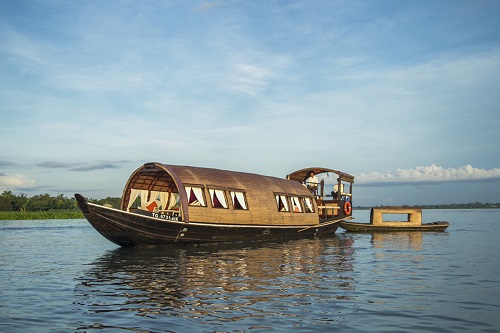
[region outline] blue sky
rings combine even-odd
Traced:
[[[500,2],[483,0],[355,1],[119,1],[9,0],[0,2],[0,189],[31,195],[43,193],[72,195],[77,192],[93,198],[119,196],[130,174],[145,162],[156,161],[171,164],[203,166],[280,176],[308,166],[322,166],[344,171],[355,175],[354,205],[457,203],[466,202],[500,202]]]

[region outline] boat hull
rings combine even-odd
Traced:
[[[413,231],[429,231],[440,232],[445,230],[449,226],[448,222],[441,221],[421,224],[422,225],[406,226],[394,226],[374,225],[369,223],[349,222],[341,221],[338,226],[347,231],[352,232],[389,232],[406,231],[404,232]]]
[[[288,226],[280,225],[252,225],[205,223],[189,222],[170,220],[149,216],[88,203],[83,196],[76,194],[76,198],[81,211],[92,226],[103,236],[115,244],[126,247],[150,245],[187,244],[199,243],[222,242],[261,241],[289,238],[312,237],[319,235],[335,234],[340,221],[331,221],[313,226],[309,225]]]

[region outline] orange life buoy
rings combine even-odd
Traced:
[[[352,207],[350,202],[348,201],[347,201],[344,203],[343,210],[346,215],[350,215],[352,211]]]

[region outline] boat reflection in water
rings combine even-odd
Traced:
[[[394,233],[376,232],[371,234],[371,242],[375,248],[390,248],[396,250],[413,250],[417,251],[422,250],[423,232],[404,232]]]
[[[194,247],[174,248],[155,247],[151,248],[121,248],[111,251],[92,263],[87,273],[81,277],[75,291],[79,300],[76,304],[84,316],[91,316],[87,322],[116,327],[118,323],[108,323],[113,317],[108,313],[126,311],[131,314],[157,318],[174,316],[188,318],[201,318],[205,321],[237,321],[245,318],[255,320],[260,317],[293,311],[292,307],[307,305],[312,312],[311,303],[319,307],[322,303],[349,298],[355,286],[352,275],[352,239],[348,234],[322,239],[306,239],[262,245],[206,245]],[[137,318],[132,327],[138,328]],[[128,326],[120,322],[119,327]],[[89,328],[83,325],[80,329]]]
[[[429,281],[429,277],[427,274],[429,270],[429,260],[443,254],[437,253],[432,249],[438,248],[438,244],[442,244],[448,236],[448,233],[437,232],[431,233],[424,231],[411,231],[407,232],[377,232],[363,235],[370,238],[370,242],[373,247],[372,258],[366,259],[372,262],[371,272],[378,278],[372,283],[389,294],[404,293],[408,294],[408,307],[420,310],[418,299],[413,299],[413,303],[410,301],[414,295],[419,295],[432,289],[433,282]]]

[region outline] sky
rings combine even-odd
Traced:
[[[95,199],[120,196],[131,173],[146,162],[209,167],[284,177],[295,170],[313,166],[332,168],[354,175],[353,198],[354,206],[439,204],[500,201],[500,2],[492,0],[415,0],[231,1],[7,0],[0,3],[0,193],[7,190],[29,196],[44,194],[72,196],[76,192]]]

